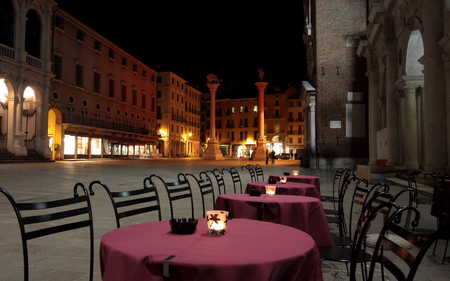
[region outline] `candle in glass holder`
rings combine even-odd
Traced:
[[[276,192],[276,186],[265,186],[266,191],[266,195],[269,196],[274,196]]]
[[[295,176],[299,175],[298,174],[298,171],[295,170],[291,173]]]
[[[287,179],[286,177],[280,177],[280,183],[285,184]]]
[[[221,236],[225,235],[227,226],[228,218],[228,211],[218,210],[210,210],[212,211],[207,211],[207,218],[208,234],[215,236]]]

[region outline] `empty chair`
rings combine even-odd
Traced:
[[[257,181],[264,181],[264,175],[262,167],[258,164],[257,164],[253,166],[253,170],[254,169]]]
[[[210,177],[215,179],[216,182],[219,195],[221,194],[225,194],[227,193],[226,189],[225,182],[222,172],[218,169],[216,168],[212,170],[207,170],[205,173],[210,175]]]
[[[322,259],[338,262],[342,262],[347,265],[353,262],[352,266],[360,263],[362,272],[363,280],[366,275],[366,271],[364,265],[371,260],[371,255],[365,252],[365,240],[373,220],[378,213],[388,214],[390,208],[396,204],[394,203],[387,205],[387,203],[391,203],[393,196],[384,191],[380,192],[379,187],[375,185],[366,192],[363,199],[362,209],[358,218],[353,235],[350,239],[352,240],[348,247],[336,246],[323,246],[319,247],[319,252]],[[355,274],[355,268],[348,270],[347,266],[347,271],[353,278]]]
[[[17,217],[21,234],[23,252],[24,272],[24,281],[29,279],[29,257],[27,241],[37,238],[62,232],[87,227],[90,235],[90,251],[89,255],[90,259],[89,278],[92,281],[93,277],[94,248],[93,223],[91,205],[88,193],[83,184],[76,183],[73,190],[75,196],[70,198],[43,202],[37,202],[17,203],[7,190],[0,188],[0,192],[5,195],[11,204]],[[83,193],[79,194],[77,189],[81,189]],[[67,243],[74,243],[73,239]]]
[[[256,174],[255,170],[254,170],[252,165],[248,164],[250,165],[241,166],[241,169],[243,172],[245,168],[249,173],[250,177],[250,181],[255,182],[253,181],[257,181]]]
[[[225,174],[225,171],[229,173],[230,174],[234,189],[234,193],[237,193],[238,191],[237,187],[239,186],[240,193],[244,192],[243,191],[242,188],[242,184],[241,179],[239,173],[236,168],[232,167],[229,169],[225,169],[227,168],[222,169],[222,174]]]
[[[215,197],[213,185],[212,180],[206,173],[207,172],[200,172],[198,177],[190,173],[186,173],[186,178],[193,178],[200,190],[201,198],[202,199],[203,217],[206,217],[206,208],[205,197],[209,194],[211,194],[212,200],[212,205],[214,208],[215,201]]]
[[[339,168],[335,171],[332,189],[332,194],[333,195],[329,196],[324,195],[320,198],[322,202],[332,202],[333,204],[333,209],[331,209],[325,210],[327,214],[337,214],[337,204],[336,204],[339,200],[339,194],[338,192],[341,185],[342,180],[345,175],[346,172],[351,170],[347,169]]]
[[[161,220],[161,211],[158,193],[155,187],[148,184],[149,178],[144,178],[144,188],[125,191],[111,191],[105,183],[97,180],[90,183],[89,188],[90,195],[96,195],[93,189],[95,185],[99,185],[103,187],[109,196],[111,202],[114,210],[117,228],[121,227],[120,220],[124,218],[144,213],[157,211],[159,220]]]
[[[167,182],[161,177],[153,173],[148,179],[149,183],[155,188],[157,188],[159,184],[163,185],[167,193],[169,199],[169,203],[171,215],[172,220],[174,218],[174,214],[173,201],[185,199],[189,199],[191,208],[191,218],[194,218],[194,206],[192,193],[191,186],[189,181],[183,173],[179,173],[177,177],[177,181],[171,182]]]
[[[431,204],[431,201],[423,200],[419,198],[419,194],[418,192],[417,183],[414,175],[411,171],[404,169],[399,169],[397,172],[397,177],[406,179],[408,183],[408,188],[413,189],[415,192],[415,199],[414,197],[413,200],[416,204],[416,208],[420,204]]]
[[[402,220],[407,216],[403,213],[411,211],[414,215],[411,224],[414,228],[419,224],[420,212],[415,208],[411,206],[405,206],[392,213],[385,222],[380,232],[373,252],[368,275],[368,280],[374,280],[375,276],[375,268],[381,266],[381,277],[383,281],[387,271],[390,273],[389,280],[392,280],[392,277],[398,280],[404,280],[409,281],[414,280],[417,271],[424,257],[429,249],[437,239],[450,233],[450,228],[439,229],[435,232],[427,239],[425,239],[401,226],[403,225]],[[403,240],[388,238],[394,233],[408,242],[404,244]]]

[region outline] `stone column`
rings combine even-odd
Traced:
[[[256,82],[255,85],[257,86],[259,93],[259,99],[258,97],[259,104],[258,108],[259,122],[258,126],[259,134],[257,142],[257,148],[254,156],[253,157],[254,160],[259,161],[265,161],[265,155],[266,147],[264,123],[265,122],[264,117],[264,97],[265,89],[268,83],[266,82]]]
[[[423,6],[423,16],[422,21],[425,32],[423,32],[424,52],[423,60],[424,68],[424,82],[423,107],[423,128],[424,148],[423,152],[424,158],[423,168],[427,171],[436,172],[445,172],[447,167],[447,137],[446,110],[445,101],[446,101],[444,69],[444,63],[442,59],[443,52],[439,42],[443,37],[443,2],[439,0],[440,4],[426,5]]]
[[[215,98],[217,89],[220,84],[218,80],[216,81],[208,81],[207,84],[211,96],[210,101],[210,137],[208,142],[208,146],[204,154],[203,159],[208,160],[224,160],[223,155],[218,146],[218,142],[216,138],[216,121],[215,117],[216,111],[216,103]]]
[[[405,164],[405,168],[410,169],[419,169],[419,151],[418,142],[419,136],[418,132],[417,105],[417,101],[416,92],[417,88],[423,86],[423,76],[403,76],[403,78],[398,81],[397,85],[400,90],[404,90],[405,96]]]
[[[387,41],[385,46],[387,55],[386,60],[386,111],[388,154],[387,165],[391,166],[395,166],[399,164],[399,114],[398,95],[396,86],[397,76],[397,66],[398,62],[397,57],[396,41]]]
[[[369,130],[368,134],[369,136],[369,165],[377,165],[378,156],[377,155],[377,144],[378,146],[377,137],[377,132],[379,128],[380,121],[379,106],[378,102],[379,92],[379,75],[378,68],[374,67],[367,72],[367,75],[369,79],[369,99],[368,103],[369,109],[369,118],[368,122]]]

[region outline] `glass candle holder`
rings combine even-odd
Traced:
[[[295,176],[299,175],[298,174],[298,171],[295,170],[291,173]]]
[[[265,186],[266,191],[266,195],[269,196],[274,196],[276,193],[276,186]]]
[[[281,184],[285,184],[287,179],[286,177],[280,177],[280,182]]]
[[[229,212],[228,211],[218,210],[210,210],[212,211],[207,211],[207,218],[208,234],[214,236],[222,236],[226,234],[227,223],[228,221],[228,216]]]

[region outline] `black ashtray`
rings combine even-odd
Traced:
[[[250,196],[259,196],[261,195],[261,191],[257,189],[251,189],[249,192]]]
[[[274,178],[269,178],[268,181],[269,184],[276,184],[277,180]]]
[[[285,177],[286,176],[289,176],[290,174],[290,172],[284,172]]]
[[[198,219],[190,218],[176,218],[170,220],[171,230],[172,233],[177,234],[191,234],[195,233],[197,224],[198,223]]]

